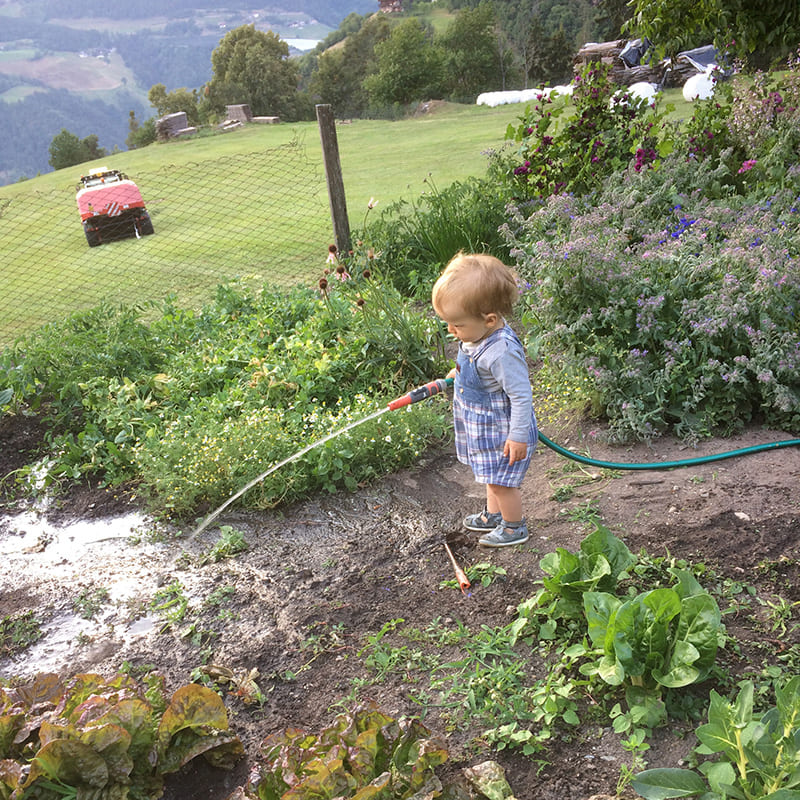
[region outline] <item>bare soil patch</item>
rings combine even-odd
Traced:
[[[800,601],[800,448],[792,447],[673,470],[603,471],[578,466],[540,444],[524,486],[531,538],[524,546],[484,551],[461,528],[462,517],[482,506],[481,490],[447,445],[429,453],[422,463],[353,493],[316,497],[292,507],[258,513],[230,511],[194,540],[189,537],[194,520],[182,529],[146,524],[133,540],[114,520],[141,510],[133,492],[100,490],[87,486],[73,489],[46,513],[50,531],[33,547],[14,522],[20,512],[10,479],[1,483],[5,510],[0,521],[0,619],[32,609],[48,635],[24,654],[0,659],[0,676],[6,680],[36,671],[41,664],[65,674],[90,671],[113,675],[124,662],[137,669],[153,664],[173,690],[190,681],[193,671],[209,662],[239,678],[251,673],[267,700],[251,704],[242,683],[224,694],[233,726],[248,754],[233,774],[216,772],[198,759],[169,783],[166,798],[226,798],[259,760],[259,744],[267,734],[293,727],[319,731],[352,700],[355,679],[370,678],[358,656],[368,637],[394,619],[421,629],[460,622],[474,630],[509,623],[516,606],[536,592],[540,557],[560,546],[574,551],[589,531],[580,511],[589,503],[630,549],[706,563],[718,576],[753,588],[755,599],[723,620],[739,645],[719,654],[724,667],[739,675],[798,646],[797,611],[782,631],[772,629],[768,600]],[[380,683],[365,683],[358,691],[359,700],[373,700],[390,715],[420,715],[431,730],[446,738],[451,757],[444,769],[451,773],[491,757],[500,762],[519,800],[584,800],[594,795],[615,795],[620,766],[630,761],[617,736],[598,724],[587,724],[570,740],[557,742],[536,761],[505,751],[496,754],[478,740],[476,728],[449,730],[441,708],[423,708],[414,701],[419,676],[394,672]],[[695,450],[669,439],[620,449],[591,443],[578,426],[550,436],[560,444],[614,462],[665,462],[788,439],[781,433],[754,427],[731,439],[708,441]],[[24,464],[40,445],[42,432],[34,419],[8,417],[0,420],[0,476]],[[443,544],[447,541],[463,568],[484,561],[506,569],[506,580],[472,588],[468,596],[440,584],[454,577]],[[657,731],[646,756],[649,766],[677,766],[695,744],[688,724]],[[184,622],[166,626],[147,609],[156,591],[177,582],[185,589],[191,612]],[[100,614],[54,646],[59,629],[75,623],[74,598],[92,587],[104,587],[110,595]],[[250,549],[230,559],[200,563],[218,538],[220,524],[242,532]],[[58,537],[77,521],[101,526],[66,549]],[[229,599],[221,608],[204,603],[214,590],[233,586]],[[194,642],[189,625],[215,634]],[[161,530],[158,538],[142,535],[145,528]]]

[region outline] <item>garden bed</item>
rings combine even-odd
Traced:
[[[44,635],[27,649],[1,655],[0,674],[5,681],[43,669],[67,675],[90,671],[111,675],[122,667],[138,675],[155,668],[172,691],[192,680],[214,681],[225,697],[232,729],[243,741],[247,757],[232,774],[213,770],[198,758],[168,783],[166,798],[226,798],[258,762],[263,737],[295,726],[318,732],[340,712],[371,700],[390,716],[420,715],[428,729],[445,739],[451,758],[439,771],[453,777],[464,767],[494,758],[501,764],[519,800],[583,800],[597,794],[615,795],[621,770],[632,758],[588,695],[579,702],[580,725],[529,758],[509,749],[496,752],[483,739],[486,722],[469,716],[452,683],[450,694],[430,691],[428,659],[456,657],[441,643],[447,631],[496,629],[512,621],[518,604],[537,592],[541,557],[559,547],[575,551],[598,517],[636,553],[707,565],[708,590],[716,590],[730,642],[716,659],[729,686],[708,681],[700,688],[727,691],[743,675],[757,676],[766,663],[796,673],[799,643],[800,529],[800,448],[794,447],[675,470],[613,472],[579,466],[540,445],[523,488],[532,537],[523,547],[484,551],[459,527],[463,513],[481,508],[480,491],[448,446],[430,452],[421,463],[349,494],[321,495],[296,505],[258,513],[230,510],[194,539],[191,522],[178,530],[145,517],[133,491],[73,489],[47,510],[48,532],[34,537],[38,516],[27,516],[23,525],[6,481],[6,508],[0,520],[0,620],[30,615]],[[575,427],[546,433],[561,444],[609,461],[666,462],[789,438],[784,434],[753,428],[732,439],[708,441],[694,451],[669,438],[626,448],[603,447]],[[693,748],[696,723],[686,719],[656,730],[644,755],[648,766],[678,766]],[[0,476],[14,470],[21,453],[37,448],[41,432],[22,416],[0,420]],[[466,596],[457,589],[444,546],[446,540],[463,568],[487,563],[488,586],[476,580]],[[247,550],[223,552],[221,530]],[[534,675],[542,662],[531,655],[529,668]],[[86,523],[99,526],[84,536]]]

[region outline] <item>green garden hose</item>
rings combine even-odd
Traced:
[[[703,464],[765,451],[800,445],[800,439],[793,439],[762,444],[720,453],[674,461],[635,463],[614,462],[595,459],[580,455],[557,444],[540,432],[539,439],[545,445],[561,455],[587,465],[604,468],[622,470],[658,470],[692,466]]]
[[[540,432],[539,440],[548,447],[563,456],[581,463],[596,467],[621,470],[658,470],[694,466],[765,451],[800,445],[800,439],[793,439],[768,443],[705,456],[674,461],[637,463],[611,462],[582,456],[555,443]],[[416,388],[407,394],[389,403],[388,407],[392,410],[415,403],[444,391],[454,383],[452,378],[437,380]]]

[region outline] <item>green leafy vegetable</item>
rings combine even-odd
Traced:
[[[373,705],[351,713],[339,715],[330,727],[315,735],[294,729],[267,737],[261,746],[266,762],[256,779],[250,781],[245,788],[245,797],[251,800],[299,800],[310,797],[379,798],[409,798],[440,792],[441,784],[432,769],[445,761],[448,756],[442,745],[430,737],[429,731],[417,720],[399,721],[385,715]]]
[[[728,798],[743,798],[747,800],[800,800],[800,682],[800,676],[794,676],[775,690],[776,704],[759,718],[753,715],[753,682],[744,680],[733,703],[712,690],[707,723],[697,729],[696,734],[701,743],[695,750],[702,755],[717,755],[716,760],[702,762],[699,768],[705,779],[693,771],[680,769],[652,769],[641,772],[632,781],[633,788],[646,800],[701,796],[710,800],[724,800]]]
[[[208,688],[192,684],[180,688],[168,702],[163,692],[163,679],[153,676],[146,687],[123,673],[109,680],[94,674],[81,674],[65,682],[54,674],[39,674],[26,683],[0,690],[0,800],[35,797],[39,800],[53,800],[71,797],[110,800],[161,795],[163,775],[176,770],[200,753],[216,766],[231,767],[244,751],[240,742],[229,730],[226,711],[219,696]]]

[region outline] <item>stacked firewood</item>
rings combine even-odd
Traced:
[[[599,62],[610,65],[609,77],[616,84],[626,86],[639,82],[647,82],[667,87],[682,86],[689,77],[698,73],[698,68],[688,60],[679,56],[671,63],[667,60],[639,64],[630,67],[620,56],[627,43],[627,39],[600,43],[588,43],[581,47],[573,61],[574,70],[576,74],[587,64]]]

